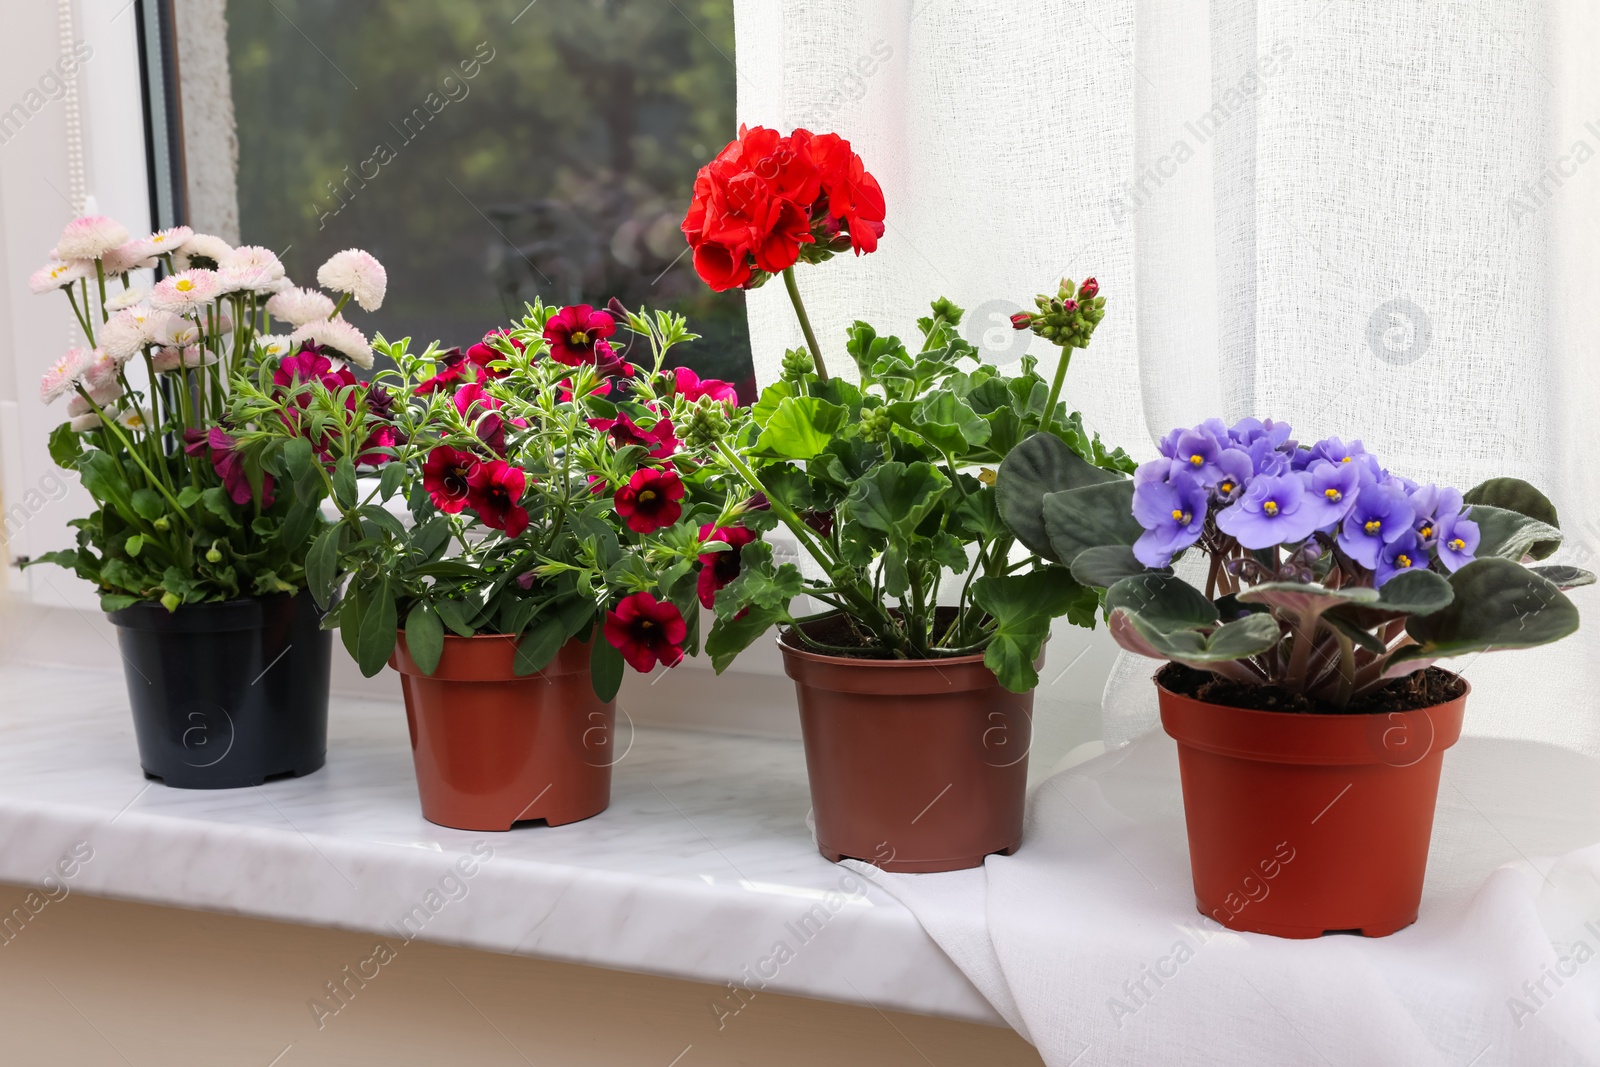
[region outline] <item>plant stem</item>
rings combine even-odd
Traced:
[[[1047,400],[1044,413],[1041,420],[1039,433],[1050,433],[1052,426],[1054,412],[1062,390],[1064,379],[1072,357],[1072,349],[1064,346]]]
[[[829,377],[818,341],[814,332],[797,286],[793,265],[783,271],[785,285],[816,367],[819,380],[827,381]]]
[[[193,527],[193,523],[185,511],[163,481],[157,477],[139,454],[137,450],[122,432],[121,427],[90,397],[89,393],[80,386],[78,391],[100,418],[104,427],[110,430],[145,475],[152,487],[165,497],[178,516],[184,523]]]

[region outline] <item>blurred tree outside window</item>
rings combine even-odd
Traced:
[[[343,248],[364,247],[384,262],[391,276],[388,303],[363,329],[464,347],[521,312],[525,301],[603,305],[611,298],[683,312],[702,340],[684,349],[683,361],[705,376],[734,381],[747,398],[755,392],[742,293],[713,294],[696,278],[680,230],[697,169],[736,133],[732,0],[228,0],[229,56],[239,139],[239,207],[242,240],[279,251],[292,278],[310,285],[320,262]]]

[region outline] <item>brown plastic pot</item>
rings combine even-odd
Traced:
[[[436,824],[465,830],[506,831],[520,821],[541,820],[552,826],[590,818],[609,806],[614,747],[615,703],[599,701],[590,681],[588,644],[571,639],[541,673],[521,678],[514,673],[515,640],[498,634],[464,638],[446,634],[439,665],[430,677],[410,659],[402,632],[391,663],[401,676],[423,817]]]
[[[824,656],[797,648],[780,639],[786,672],[796,682],[818,847],[828,860],[860,859],[892,872],[937,872],[980,866],[988,854],[1016,852],[1022,837],[1033,693],[1012,694],[1000,686],[980,655],[933,661],[873,660]]]
[[[1177,745],[1197,909],[1229,928],[1290,938],[1314,938],[1329,932],[1357,932],[1370,937],[1386,936],[1417,920],[1444,752],[1459,739],[1468,690],[1445,704],[1408,712],[1338,715],[1304,714],[1249,710],[1202,702],[1166,689],[1157,678],[1162,725]]]

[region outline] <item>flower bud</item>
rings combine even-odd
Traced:
[[[1025,312],[1018,312],[1010,317],[1011,324],[1015,330],[1026,330],[1031,327],[1033,316]]]
[[[213,542],[213,544],[206,553],[205,557],[208,562],[215,564],[222,561],[223,556],[218,546],[219,542]]]
[[[1085,280],[1079,288],[1079,297],[1085,299],[1092,299],[1098,294],[1099,290],[1098,281],[1092,277]]]
[[[170,528],[170,522],[165,515],[160,515],[152,524],[155,530],[159,532],[167,532]]]
[[[781,376],[786,380],[797,381],[805,375],[813,372],[815,368],[814,360],[805,349],[795,349],[786,352],[783,359]]]
[[[685,445],[694,449],[713,448],[731,428],[729,423],[724,405],[708,397],[701,397],[690,409],[688,421],[682,432],[682,439]]]
[[[861,416],[860,426],[863,439],[874,442],[886,439],[890,434],[892,427],[892,420],[886,407],[863,409]]]
[[[159,599],[163,606],[169,613],[174,612],[181,603],[181,600],[175,593],[167,592]]]
[[[612,297],[608,302],[606,306],[606,310],[619,321],[627,322],[628,316],[628,311],[625,305],[616,297]]]

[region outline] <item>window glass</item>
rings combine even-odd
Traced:
[[[684,363],[754,392],[742,293],[712,294],[696,279],[678,226],[688,205],[695,170],[735,132],[732,0],[371,0],[335,3],[330,0],[233,0],[228,5],[230,61],[240,144],[238,185],[242,239],[279,250],[291,276],[309,284],[326,256],[351,246],[369,249],[389,268],[391,296],[376,321],[387,335],[466,346],[537,296],[548,302],[604,305],[610,298],[682,311],[703,340],[685,350]]]

